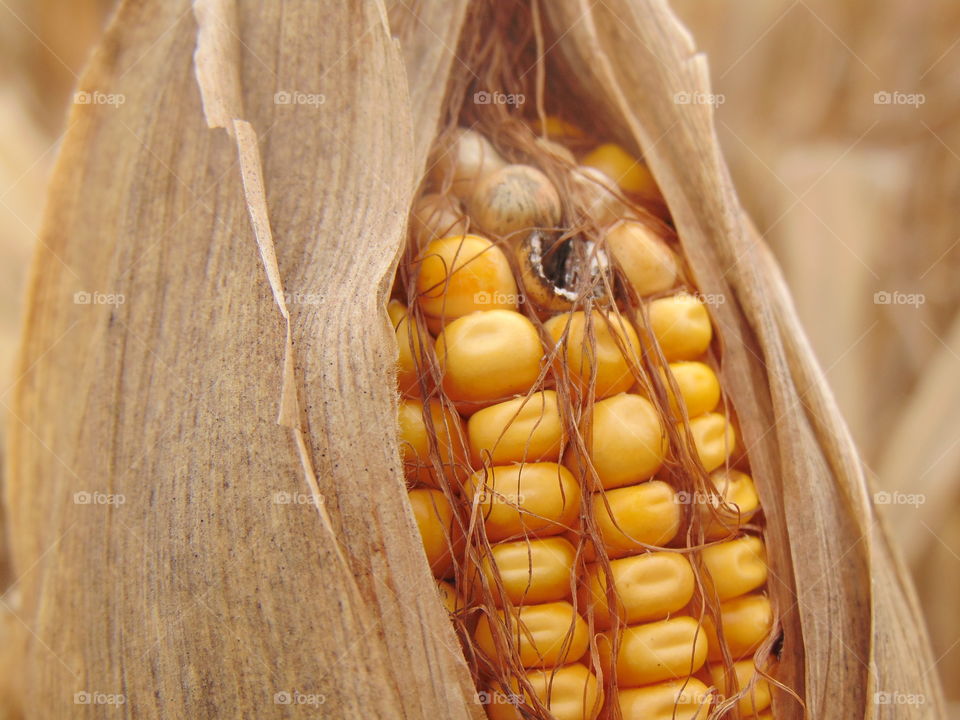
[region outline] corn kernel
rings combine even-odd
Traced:
[[[571,177],[574,183],[575,195],[578,202],[578,211],[584,216],[592,221],[600,228],[605,228],[623,219],[635,216],[633,210],[621,199],[622,193],[614,181],[598,169],[581,165],[574,170]]]
[[[532,127],[536,132],[545,134],[547,137],[557,139],[579,139],[584,137],[584,131],[576,125],[556,115],[547,115],[544,123],[537,119],[532,122]]]
[[[456,611],[458,602],[457,592],[453,585],[448,582],[441,580],[437,580],[437,586],[441,601],[448,612],[453,613]]]
[[[651,301],[648,306],[650,329],[664,356],[668,362],[696,359],[706,351],[712,339],[712,328],[709,315],[703,302],[693,295],[683,293]]]
[[[416,324],[411,322],[407,309],[402,303],[392,299],[388,305],[388,312],[395,330],[395,334],[398,347],[398,369],[397,382],[399,391],[405,395],[417,397],[421,395],[420,378],[421,373],[419,365],[422,345],[422,335]]]
[[[518,233],[528,233],[537,228],[555,228],[561,221],[561,204],[560,197],[554,185],[544,173],[534,167],[523,165],[508,165],[485,176],[476,183],[469,204],[470,214],[483,232],[492,236],[519,240]]]
[[[705,470],[710,472],[724,465],[734,451],[736,444],[736,432],[733,426],[725,416],[718,413],[708,413],[689,420],[690,432],[693,438],[697,455]],[[679,433],[683,436],[685,431],[681,423],[677,427]]]
[[[471,459],[476,467],[480,467],[485,459],[494,464],[531,461],[555,461],[559,459],[563,430],[556,392],[551,389],[497,404],[478,411],[469,418],[468,425],[468,434]]]
[[[774,620],[771,603],[764,594],[749,594],[720,603],[722,634],[732,658],[736,660],[752,654],[769,634],[773,627]],[[720,641],[712,617],[706,616],[704,620],[704,627],[708,640],[708,657],[713,662],[720,662],[723,657]]]
[[[580,659],[586,651],[589,644],[589,631],[586,623],[569,602],[555,602],[543,604],[521,606],[510,612],[498,611],[499,620],[507,624],[508,631],[519,652],[519,658],[523,668],[550,668]],[[478,622],[474,636],[477,645],[488,657],[494,658],[499,655],[492,633],[488,616],[483,615]]]
[[[738,701],[737,708],[741,716],[748,717],[756,714],[768,708],[771,702],[771,692],[769,683],[765,678],[758,676],[755,686]],[[752,659],[733,663],[733,671],[736,678],[737,689],[740,691],[744,690],[757,674],[756,668]],[[725,668],[722,664],[709,666],[709,671],[714,685],[723,692],[727,688]]]
[[[479,497],[478,508],[483,517],[487,538],[492,542],[520,537],[527,533],[545,536],[560,534],[572,526],[578,517],[581,497],[579,485],[568,469],[555,463],[544,462],[519,465],[498,466],[474,473],[468,481],[465,489],[468,498]]]
[[[765,557],[764,542],[758,537],[746,535],[738,539],[709,546],[702,550],[701,555],[704,564],[710,575],[710,582],[721,601],[740,596],[758,588],[766,582],[768,573]]]
[[[454,198],[437,194],[428,194],[421,197],[415,204],[411,213],[410,222],[410,231],[417,249],[421,249],[431,241],[446,237],[463,235],[467,230],[467,219],[459,204]]]
[[[638,357],[639,343],[636,333],[626,319],[594,311],[591,315],[591,324],[596,343],[594,349],[587,340],[585,312],[579,311],[554,316],[544,323],[544,328],[556,344],[560,343],[572,380],[582,388],[586,387],[596,365],[596,382],[594,390],[598,399],[626,391],[633,385],[634,381],[630,366],[621,349],[621,344],[633,358]],[[566,331],[566,339],[560,342]]]
[[[717,406],[721,397],[720,383],[714,370],[705,363],[693,361],[682,361],[669,364],[669,372],[678,387],[680,399],[689,419],[713,411]],[[682,415],[680,406],[664,371],[661,369],[670,408],[675,415]]]
[[[517,312],[506,310],[489,310],[468,315],[451,322],[439,336],[436,343],[436,354],[443,377],[442,384],[448,396],[467,411],[528,390],[534,385],[540,375],[543,350],[537,330],[529,319]]]
[[[702,519],[706,538],[710,540],[721,539],[737,531],[739,527],[749,522],[760,506],[757,492],[750,476],[737,470],[721,468],[711,473],[711,478],[721,498],[714,507],[701,506]]]
[[[619,692],[619,705],[623,720],[706,720],[711,700],[711,691],[705,684],[695,678],[687,678],[641,688],[626,689]]]
[[[661,193],[646,164],[641,160],[635,158],[622,147],[612,143],[606,143],[599,146],[584,157],[582,163],[602,171],[615,181],[626,192],[634,194],[649,200],[661,199]]]
[[[694,573],[687,558],[678,553],[655,551],[610,561],[610,568],[615,594],[614,612],[624,623],[631,624],[662,619],[686,606],[693,596],[695,581]],[[592,607],[596,626],[602,630],[611,626],[611,614],[606,592],[607,577],[600,564],[588,566],[586,580],[578,589],[578,596],[583,613]]]
[[[638,296],[642,297],[665,291],[673,287],[676,283],[679,270],[676,257],[664,241],[647,225],[641,222],[628,220],[614,225],[605,233],[605,244],[623,271],[628,281]]]
[[[535,694],[548,709],[555,720],[594,720],[600,712],[602,705],[602,692],[596,677],[587,667],[579,663],[574,663],[558,668],[527,673],[527,678]],[[498,691],[488,695],[489,703],[487,710],[489,720],[524,720],[516,706],[519,696],[518,691],[515,687],[510,696]]]
[[[422,260],[416,282],[419,303],[433,332],[439,332],[444,323],[479,310],[504,309],[516,310],[517,306],[517,287],[508,261],[502,250],[486,239],[475,235],[445,237],[429,243],[420,256]]]
[[[429,443],[430,432],[425,421],[422,400],[402,400],[399,404],[399,439],[406,478],[410,481],[435,487],[441,487],[436,469],[431,461]],[[451,409],[445,409],[439,400],[431,400],[428,405],[440,461],[440,471],[452,482],[459,482],[467,469],[466,460],[466,448],[462,421],[459,415]]]
[[[442,492],[432,489],[415,489],[408,492],[408,496],[420,534],[430,567],[435,577],[440,578],[449,577],[452,572],[453,553],[455,544],[453,540],[454,531],[453,527],[454,515],[450,504]]]
[[[570,595],[576,550],[566,539],[559,537],[545,538],[499,543],[492,546],[490,558],[485,557],[482,564],[484,573],[491,588],[496,584],[491,563],[496,566],[504,592],[511,602],[518,605],[554,602],[565,599]],[[498,593],[494,593],[495,601],[499,603]]]
[[[437,149],[431,159],[433,163],[430,174],[433,186],[441,190],[447,182],[451,183],[450,188],[454,195],[462,199],[468,198],[472,193],[475,185],[483,176],[505,165],[505,160],[500,156],[486,137],[477,131],[465,128],[456,128],[445,145]]]
[[[646,399],[638,395],[619,394],[595,403],[593,410],[590,455],[593,467],[603,488],[609,489],[632,485],[652,477],[662,465],[668,448],[667,439],[659,415],[653,405]],[[577,469],[576,452],[571,448],[566,455],[565,463],[572,469]]]
[[[671,541],[679,531],[681,516],[680,507],[672,487],[661,481],[653,480],[636,485],[595,494],[593,498],[594,517],[602,540],[610,557],[620,557],[642,551],[645,545],[662,546]]]
[[[707,636],[694,618],[681,616],[670,619],[628,627],[620,631],[620,641],[616,661],[616,680],[619,687],[635,687],[664,681],[684,678],[698,671],[707,659]],[[598,637],[598,648],[602,666],[607,674],[612,670],[612,637],[610,632]]]

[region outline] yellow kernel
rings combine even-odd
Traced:
[[[593,496],[593,513],[602,540],[610,557],[618,557],[639,552],[645,549],[645,545],[662,546],[670,542],[679,531],[681,516],[680,507],[672,487],[665,482],[653,480],[636,485],[597,493]]]
[[[592,463],[603,488],[610,489],[634,484],[652,477],[662,465],[668,448],[667,439],[657,411],[648,400],[638,395],[628,394],[619,394],[597,402],[594,406],[592,424],[590,455]],[[571,449],[567,454],[565,462],[572,469],[577,467],[576,453]]]
[[[662,619],[686,606],[694,594],[695,578],[689,562],[682,554],[656,551],[610,561],[610,568],[615,595],[615,613],[624,623],[631,624]],[[579,586],[578,595],[581,608],[584,613],[592,606],[595,622],[598,628],[605,629],[611,625],[611,613],[606,591],[607,577],[599,563],[588,566],[586,581]]]
[[[458,602],[458,596],[455,588],[451,583],[438,579],[437,584],[438,591],[440,595],[442,603],[448,612],[452,613],[456,611]]]
[[[683,293],[651,301],[648,306],[650,329],[666,360],[670,362],[695,359],[704,353],[708,348],[712,338],[712,327],[709,315],[703,302],[693,295]]]
[[[612,143],[607,143],[599,146],[584,157],[582,163],[587,166],[594,167],[603,172],[615,181],[626,192],[638,195],[642,198],[650,200],[662,199],[661,193],[646,164],[641,160],[635,158],[622,147]]]
[[[721,387],[716,374],[710,366],[702,362],[690,361],[681,361],[668,364],[669,372],[678,387],[680,397],[689,419],[713,411],[717,406],[721,397]],[[665,387],[671,411],[678,416],[682,414],[680,406],[664,371],[661,368],[661,375],[664,379]]]
[[[540,374],[543,349],[538,333],[532,322],[520,313],[507,310],[489,310],[468,315],[453,321],[439,336],[436,343],[436,355],[442,374],[443,387],[450,399],[462,404],[465,411],[525,392],[533,386]]]
[[[516,605],[544,603],[562,600],[570,595],[576,551],[573,545],[561,537],[544,538],[498,543],[492,546],[490,557],[483,558],[483,570],[489,585],[495,588],[495,580],[492,565],[496,567],[506,596]],[[499,604],[499,594],[494,591],[494,600]]]
[[[773,628],[774,619],[771,604],[766,595],[754,593],[729,600],[720,604],[722,630],[722,634],[732,658],[736,660],[751,655],[767,637]],[[719,662],[724,657],[716,627],[712,617],[706,616],[704,620],[704,627],[708,640],[708,657],[713,662]]]
[[[467,229],[467,220],[464,212],[455,198],[438,194],[426,194],[415,203],[410,218],[410,232],[417,249],[421,249],[431,241],[446,237],[463,235]]]
[[[452,571],[452,563],[455,546],[453,535],[454,514],[450,504],[442,492],[432,489],[415,489],[408,492],[408,496],[420,534],[430,567],[435,577],[440,578],[449,577]]]
[[[708,413],[694,418],[689,421],[690,432],[693,438],[695,450],[700,462],[706,471],[710,472],[724,465],[735,449],[736,443],[736,433],[734,427],[725,416],[718,413]],[[685,432],[682,424],[678,424],[677,429],[682,438]]]
[[[584,664],[574,663],[559,668],[529,672],[526,676],[535,694],[548,709],[555,720],[595,720],[602,707],[602,692],[596,677]],[[516,706],[518,699],[522,699],[515,686],[510,696],[500,692],[487,694],[488,703],[487,712],[490,720],[524,720]]]
[[[514,310],[517,306],[517,287],[508,261],[502,250],[486,239],[475,235],[463,235],[443,238],[429,243],[420,256],[421,260],[416,282],[419,304],[427,317],[431,331],[438,332],[444,323],[479,310],[504,309]]]
[[[508,165],[487,175],[477,182],[469,203],[470,214],[482,231],[492,236],[520,240],[519,235],[528,233],[537,228],[553,228],[559,225],[561,218],[561,204],[559,194],[551,181],[538,169],[524,165]]]
[[[526,533],[544,536],[559,534],[570,528],[578,517],[581,497],[579,485],[568,469],[555,463],[544,462],[521,465],[498,466],[474,473],[466,484],[466,496],[471,499],[479,496],[478,505],[488,538],[492,542],[522,537]]]
[[[551,389],[497,404],[478,411],[469,418],[468,425],[468,435],[471,458],[476,467],[480,467],[484,458],[494,464],[531,461],[555,461],[559,459],[563,430],[556,392]]]
[[[643,297],[668,290],[676,284],[679,271],[676,256],[656,232],[646,224],[638,221],[627,220],[614,225],[605,233],[605,244],[623,271],[628,281],[638,296]]]
[[[547,115],[544,123],[537,119],[535,119],[532,124],[533,129],[538,133],[544,133],[548,137],[556,139],[579,139],[584,137],[584,132],[581,128],[566,120],[556,115]]]
[[[481,133],[465,128],[456,128],[443,145],[435,150],[431,158],[432,164],[430,175],[433,185],[438,189],[442,189],[449,181],[451,190],[456,197],[466,199],[471,195],[477,182],[488,173],[503,167],[506,163],[489,141]]]
[[[498,611],[498,622],[505,624],[507,632],[518,650],[521,664],[525,668],[548,668],[579,660],[586,651],[589,643],[589,632],[587,624],[570,603],[560,602],[521,606],[510,612]],[[488,616],[484,615],[479,620],[475,631],[474,638],[479,648],[491,659],[500,655],[494,640]]]
[[[686,677],[698,671],[706,661],[708,644],[705,633],[696,620],[687,616],[680,616],[675,618],[628,627],[620,631],[620,642],[616,662],[616,680],[619,687],[633,687]],[[609,673],[612,666],[612,636],[610,632],[598,637],[598,646],[602,667]]]
[[[620,710],[623,720],[706,720],[712,697],[710,689],[702,682],[693,677],[639,688],[624,689],[618,693]]]
[[[743,525],[749,522],[759,508],[759,498],[752,479],[745,473],[732,469],[721,468],[711,473],[711,479],[720,497],[717,503],[712,506],[700,506],[706,538],[710,540],[721,539],[735,532]]]
[[[707,547],[702,550],[701,557],[710,577],[710,581],[720,600],[726,600],[745,594],[762,586],[767,580],[768,570],[765,557],[765,549],[763,541],[758,537],[747,535],[740,538]]]
[[[422,334],[416,324],[412,323],[406,307],[399,301],[392,299],[388,305],[388,313],[395,330],[395,334],[398,347],[398,369],[397,382],[399,391],[405,395],[417,397],[421,395],[420,380],[421,371],[419,365],[423,339]]]
[[[593,368],[596,367],[596,383],[594,391],[597,398],[602,398],[628,390],[635,383],[628,361],[624,356],[621,346],[636,360],[639,352],[639,341],[635,331],[626,318],[619,318],[612,314],[605,315],[593,310],[591,314],[591,326],[595,341],[595,348],[587,341],[586,314],[581,311],[554,316],[544,323],[544,328],[555,343],[559,343],[572,380],[584,389],[590,381]]]
[[[771,702],[771,692],[769,682],[764,678],[757,675],[757,681],[753,688],[737,702],[737,708],[741,716],[747,717],[755,715],[769,707]],[[736,678],[736,683],[738,691],[744,690],[757,674],[753,659],[739,661],[733,664],[733,673]],[[709,671],[714,685],[725,694],[727,674],[722,664],[709,666]]]
[[[399,404],[399,439],[405,474],[409,481],[441,488],[437,471],[431,460],[429,440],[431,432],[426,425],[422,400],[402,400]],[[432,435],[436,440],[436,446],[440,461],[440,472],[452,482],[459,482],[468,470],[466,459],[466,447],[461,417],[451,409],[445,409],[440,401],[432,399],[429,403],[430,416],[433,428]]]

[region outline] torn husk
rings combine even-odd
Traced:
[[[197,3],[195,20],[188,3],[124,3],[81,87],[127,95],[122,107],[75,107],[57,169],[31,284],[19,382],[13,392],[7,500],[21,600],[14,610],[25,626],[21,705],[39,716],[77,715],[74,692],[124,693],[131,716],[283,716],[278,692],[322,696],[329,717],[482,718],[466,659],[434,594],[404,490],[395,430],[394,339],[383,311],[405,238],[405,224],[437,133],[456,124],[474,72],[455,56],[468,15],[466,2],[422,1],[414,7],[286,1],[257,7],[222,0]],[[710,105],[676,103],[676,93],[708,93],[705,63],[662,1],[556,2],[538,4],[546,62],[530,59],[535,96],[589,109],[594,128],[645,158],[664,195],[695,288],[727,300],[712,309],[723,355],[721,374],[739,420],[763,504],[774,600],[783,632],[779,681],[800,694],[810,718],[892,717],[873,693],[922,694],[927,704],[896,707],[896,717],[937,717],[940,699],[913,593],[874,519],[859,460],[802,337],[780,278],[739,208],[716,143]],[[69,302],[78,291],[122,295],[121,304],[88,306]],[[94,507],[70,501],[82,491],[124,496],[124,503]],[[801,706],[784,693],[776,694],[777,718],[802,718]],[[507,52],[496,67],[511,67],[510,47],[479,46],[475,54]],[[281,91],[315,98],[311,105],[277,102]],[[303,504],[277,502],[277,493],[309,497]],[[562,166],[563,158],[542,153],[537,159]]]

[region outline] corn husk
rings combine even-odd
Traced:
[[[122,694],[132,717],[284,717],[289,697],[312,697],[326,717],[482,718],[462,654],[434,592],[405,496],[396,438],[392,367],[396,350],[383,309],[404,237],[404,226],[451,78],[465,72],[453,54],[467,3],[432,0],[408,8],[301,1],[257,6],[210,0],[195,3],[125,3],[80,86],[126,96],[122,106],[76,106],[59,162],[33,273],[10,442],[8,502],[15,569],[22,577],[16,612],[23,624],[22,705],[38,717],[95,716],[99,707],[75,704],[75,692]],[[727,299],[714,314],[725,355],[722,374],[736,406],[763,501],[775,599],[785,636],[779,680],[802,696],[810,718],[936,717],[940,695],[915,601],[874,517],[860,462],[795,320],[784,284],[737,203],[715,139],[710,106],[675,102],[679,92],[707,92],[706,65],[662,1],[620,0],[596,5],[566,0],[543,5],[551,51],[563,60],[569,89],[624,143],[644,154],[664,192],[700,290]],[[878,705],[874,692],[923,694],[923,706]],[[801,706],[783,692],[776,699],[778,718],[802,718]],[[277,104],[277,92],[314,96],[310,103]],[[77,292],[112,294],[113,303],[85,304]],[[84,503],[78,492],[113,497],[113,502]]]

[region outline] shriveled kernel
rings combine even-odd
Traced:
[[[484,459],[494,464],[530,461],[555,461],[559,459],[563,428],[560,416],[556,391],[548,390],[496,404],[478,411],[469,418],[468,433],[471,459],[478,468]]]
[[[664,356],[668,362],[696,359],[708,349],[712,338],[712,325],[706,307],[700,298],[684,293],[650,301],[648,307],[650,329]]]
[[[495,586],[493,566],[497,569],[505,594],[515,604],[531,604],[552,602],[566,599],[570,594],[576,551],[573,545],[561,537],[544,538],[498,543],[492,546],[491,555],[483,559],[483,570],[490,587]],[[499,595],[495,592],[495,601],[499,603]]]
[[[690,361],[679,361],[668,364],[669,374],[677,385],[681,402],[677,403],[677,397],[673,391],[665,371],[661,369],[660,373],[663,378],[671,411],[677,416],[681,416],[681,404],[689,419],[713,411],[717,406],[721,397],[721,387],[716,374],[710,366],[702,362]]]
[[[426,316],[431,331],[439,333],[444,321],[448,323],[455,319],[479,310],[503,309],[516,310],[518,301],[516,283],[508,261],[502,250],[485,238],[475,235],[462,235],[443,238],[429,243],[420,255],[420,266],[416,281],[419,304]]]
[[[595,403],[593,413],[590,452],[591,461],[603,488],[610,489],[634,484],[652,477],[660,468],[666,455],[668,443],[659,415],[653,405],[646,399],[638,395],[628,394],[619,394]],[[565,459],[567,466],[575,470],[578,464],[575,452],[571,448]]]
[[[456,590],[454,586],[448,582],[442,580],[438,580],[437,585],[441,600],[448,612],[452,613],[456,611],[458,603],[458,598]]]
[[[583,158],[582,164],[596,168],[610,177],[625,191],[648,200],[657,200],[662,199],[661,193],[647,166],[642,160],[635,158],[621,146],[613,143],[607,143],[599,146]]]
[[[623,271],[628,281],[638,296],[643,297],[668,290],[676,284],[679,270],[676,256],[658,234],[648,225],[639,221],[627,220],[614,225],[605,233],[605,245]]]
[[[555,463],[544,462],[519,465],[498,466],[474,473],[465,486],[467,498],[471,500],[479,495],[478,504],[488,539],[492,542],[522,537],[527,533],[540,536],[557,535],[570,528],[578,517],[580,502],[580,488],[575,478],[566,468]]]
[[[468,315],[453,321],[440,334],[436,343],[436,354],[442,375],[443,389],[453,401],[464,404],[463,411],[470,411],[529,390],[539,378],[544,352],[537,330],[529,319],[517,312],[506,310],[489,310]]]
[[[616,659],[616,680],[619,687],[635,687],[670,680],[684,678],[698,671],[706,661],[708,645],[706,635],[695,619],[687,616],[680,616],[671,619],[631,626],[620,631],[620,642]],[[608,674],[613,666],[612,649],[612,631],[598,637],[598,648],[602,665]]]
[[[654,551],[610,561],[610,566],[615,594],[614,614],[624,623],[631,624],[662,619],[686,606],[694,594],[695,578],[689,562],[682,554],[660,551]],[[612,618],[606,591],[607,577],[599,563],[588,566],[586,580],[580,586],[578,593],[581,609],[585,614],[588,608],[592,608],[596,626],[601,630],[611,626]]]
[[[524,165],[508,165],[485,176],[476,185],[469,203],[470,214],[483,232],[496,237],[520,239],[517,234],[539,228],[552,228],[559,225],[561,218],[561,204],[558,192],[547,176],[538,169]]]
[[[388,305],[388,314],[395,330],[395,334],[398,347],[398,371],[397,382],[399,391],[405,395],[417,397],[421,395],[420,379],[421,373],[419,363],[423,340],[432,341],[428,334],[425,339],[416,324],[412,322],[406,307],[399,301],[392,299]]]
[[[586,387],[590,381],[593,368],[596,367],[596,377],[595,394],[598,399],[628,390],[634,384],[634,378],[621,346],[635,358],[639,357],[639,341],[633,328],[625,318],[619,318],[612,314],[604,315],[597,311],[591,313],[591,327],[595,342],[595,348],[588,342],[586,313],[580,311],[555,316],[544,323],[544,328],[555,343],[561,343],[562,353],[570,373],[570,379],[582,388]],[[562,340],[566,331],[566,338]]]
[[[399,407],[399,439],[405,474],[409,481],[441,488],[439,474],[431,461],[429,440],[430,432],[425,422],[423,400],[401,400]],[[431,400],[428,405],[437,451],[440,457],[440,472],[452,482],[460,483],[467,473],[466,446],[462,421],[459,415],[451,409],[444,407],[439,400]]]
[[[618,557],[639,552],[645,549],[645,545],[662,546],[670,542],[679,531],[681,516],[680,507],[673,488],[665,482],[654,480],[636,485],[597,493],[592,498],[594,516],[600,536],[610,557]]]
[[[771,692],[769,682],[761,676],[757,676],[755,686],[743,696],[737,703],[737,708],[741,716],[749,717],[769,708],[771,701]],[[753,659],[737,661],[733,665],[733,672],[736,678],[737,689],[742,692],[757,674]],[[714,685],[723,693],[726,687],[726,679],[727,675],[723,664],[709,665],[709,672]]]
[[[767,580],[768,570],[765,557],[765,549],[763,541],[758,537],[747,535],[743,537],[704,548],[701,555],[703,563],[708,571],[711,584],[721,601],[730,599],[748,593],[762,586]]]
[[[437,148],[431,159],[433,163],[430,175],[433,185],[438,189],[442,189],[449,181],[451,190],[455,196],[461,199],[469,198],[473,191],[476,183],[487,174],[504,166],[506,162],[499,154],[485,136],[478,132],[465,128],[456,128],[443,146]]]
[[[454,197],[437,194],[426,194],[415,203],[410,218],[410,232],[417,249],[421,249],[433,240],[451,236],[460,236],[466,233],[468,223],[464,212],[459,203]]]
[[[732,658],[736,660],[751,655],[771,632],[774,620],[772,608],[769,598],[762,594],[754,593],[729,600],[720,604],[722,635]],[[712,617],[708,616],[704,618],[704,630],[707,634],[708,642],[708,659],[713,662],[721,661],[723,656],[720,640]]]
[[[614,181],[602,171],[592,167],[580,166],[574,170],[571,176],[577,193],[578,211],[584,218],[588,218],[602,229],[622,220],[636,215],[621,198],[621,191]]]
[[[624,689],[618,693],[619,706],[623,720],[706,720],[712,696],[710,689],[702,682],[694,677],[637,688]]]
[[[518,650],[520,662],[524,668],[549,668],[575,661],[581,658],[586,651],[589,643],[589,633],[587,624],[570,603],[564,601],[551,603],[519,606],[510,612],[498,611],[498,622],[506,624],[507,630]],[[473,637],[481,651],[491,658],[498,656],[488,616],[484,615],[479,620]]]
[[[586,666],[580,663],[573,663],[559,668],[533,671],[526,674],[526,678],[532,687],[534,693],[549,710],[552,717],[558,720],[594,720],[600,712],[602,705],[602,692],[596,677]],[[487,707],[488,717],[492,720],[524,720],[517,708],[517,699],[521,697],[519,690],[515,686],[509,694],[499,691],[491,695],[491,701]]]
[[[689,420],[690,432],[693,438],[696,452],[704,469],[710,472],[724,465],[736,447],[736,433],[732,424],[725,416],[718,413],[708,413]],[[678,426],[678,432],[683,436],[684,430],[682,424]]]
[[[454,542],[454,515],[450,504],[441,491],[423,488],[409,491],[408,496],[420,534],[430,567],[435,577],[440,578],[449,577],[452,572],[452,566]]]
[[[735,532],[743,525],[749,522],[760,507],[759,498],[752,479],[748,474],[732,469],[722,468],[711,473],[711,479],[720,497],[717,503],[711,507],[705,505],[700,508],[706,537],[710,540],[721,539]]]

